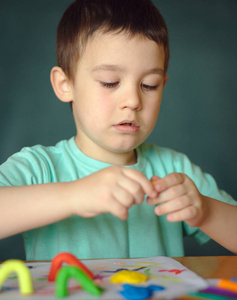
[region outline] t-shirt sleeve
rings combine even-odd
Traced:
[[[233,197],[226,192],[220,189],[219,188],[215,180],[210,174],[203,172],[201,168],[198,166],[192,163],[186,155],[182,154],[178,154],[175,158],[175,165],[178,171],[184,173],[190,177],[193,180],[201,194],[216,199],[233,205],[237,205],[237,203],[233,198]]]
[[[23,148],[21,151],[9,157],[7,161],[3,163],[0,167],[0,186],[17,186],[37,184],[47,182],[48,172],[47,164],[43,156],[39,155],[40,154],[30,148]]]
[[[190,161],[186,155],[182,154],[177,154],[175,160],[175,164],[178,171],[186,174],[193,180],[201,194],[232,205],[237,205],[237,201],[234,200],[231,195],[224,191],[218,188],[217,184],[213,177],[210,174],[203,172],[201,168]],[[185,222],[183,222],[184,234],[192,236],[196,239],[199,244],[203,244],[210,240],[210,238],[198,228],[188,226]]]

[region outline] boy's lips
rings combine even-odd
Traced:
[[[124,133],[136,133],[138,132],[140,127],[138,123],[136,121],[132,120],[133,121],[129,120],[125,120],[119,123],[114,125],[114,128],[118,131]]]

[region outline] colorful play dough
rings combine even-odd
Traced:
[[[152,291],[161,291],[165,289],[165,287],[157,285],[149,285],[148,288]]]
[[[153,293],[152,291],[145,287],[138,287],[126,284],[124,285],[123,286],[124,290],[119,293],[125,298],[131,300],[143,300],[147,299],[151,297]]]
[[[72,254],[67,252],[62,252],[55,256],[52,261],[50,271],[48,278],[49,281],[54,281],[57,273],[61,267],[63,263],[67,263],[68,265],[75,266],[82,270],[89,278],[93,279],[94,276],[92,272],[76,257]]]
[[[153,294],[153,292],[157,291],[161,291],[165,289],[164,287],[155,285],[151,285],[147,287],[134,286],[132,285],[127,284],[123,285],[124,290],[119,293],[125,298],[131,300],[143,300],[151,298]]]
[[[73,278],[77,280],[80,286],[85,290],[93,295],[98,296],[102,293],[102,290],[94,284],[94,282],[81,270],[77,267],[73,266],[66,266],[62,268],[61,268],[56,277],[56,296],[59,297],[65,297],[68,295],[67,288],[67,283],[69,278]]]
[[[110,281],[113,283],[119,284],[128,283],[134,284],[139,283],[145,282],[148,278],[147,276],[141,273],[133,271],[125,270],[124,270],[117,272],[117,273],[110,277]]]
[[[2,263],[0,270],[0,290],[1,288],[3,283],[11,273],[15,272],[18,274],[19,282],[20,292],[25,295],[31,294],[34,292],[31,274],[28,268],[24,263],[23,261],[15,259],[11,259]]]

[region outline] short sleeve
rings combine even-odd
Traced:
[[[202,171],[200,167],[194,164],[190,161],[186,155],[182,154],[177,154],[176,160],[176,164],[178,171],[184,173],[187,175],[193,180],[197,187],[200,193],[205,196],[213,198],[220,201],[225,202],[232,205],[237,205],[237,201],[234,200],[231,195],[222,190],[218,188],[217,184],[213,177],[209,174]],[[201,245],[209,241],[211,239],[207,235],[198,228],[191,227],[184,222],[183,223],[184,235],[188,235],[191,236]]]
[[[21,151],[9,157],[7,161],[3,163],[0,167],[0,186],[16,186],[38,184],[46,182],[48,176],[49,178],[47,164],[43,156],[41,156],[30,148],[23,148]]]

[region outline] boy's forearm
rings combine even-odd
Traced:
[[[54,223],[63,219],[70,217],[72,214],[70,202],[70,191],[67,183],[52,183],[46,184],[28,186],[10,187],[0,187],[0,239],[32,229]]]
[[[214,240],[233,253],[237,254],[237,206],[231,205],[205,196],[205,201],[207,201],[209,209],[208,210],[208,215],[206,219],[199,228]]]

